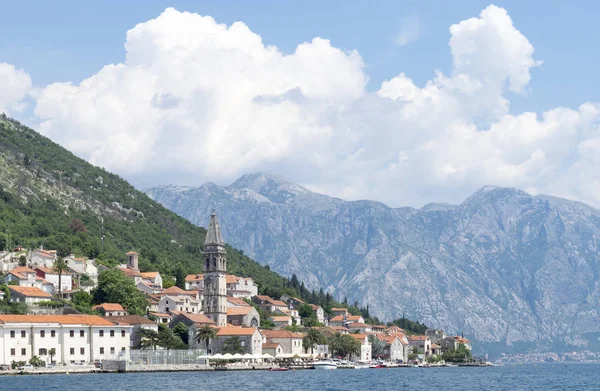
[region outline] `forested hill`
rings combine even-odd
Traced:
[[[184,273],[202,272],[201,249],[206,233],[205,228],[197,227],[155,202],[121,178],[85,161],[43,136],[0,113],[0,250],[10,245],[19,245],[31,249],[42,245],[47,249],[57,249],[60,255],[74,254],[96,259],[108,265],[124,262],[124,252],[134,250],[140,253],[140,269],[145,270],[156,270],[174,277],[178,268],[182,268]],[[228,270],[234,274],[251,277],[262,287],[282,287],[283,278],[245,256],[239,251],[228,246],[229,259]],[[101,242],[102,219],[104,223],[105,241]]]

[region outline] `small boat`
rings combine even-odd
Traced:
[[[288,371],[289,369],[290,368],[278,367],[276,368],[270,368],[269,371]]]
[[[330,360],[321,360],[313,363],[313,368],[319,370],[330,370],[337,369],[337,365],[334,361]]]

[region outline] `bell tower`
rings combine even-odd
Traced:
[[[204,245],[204,300],[203,307],[205,315],[214,321],[217,327],[222,327],[227,325],[226,293],[226,255],[225,246],[215,210],[213,209],[211,215]]]

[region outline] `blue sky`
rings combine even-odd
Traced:
[[[85,159],[119,174],[141,187],[170,183],[198,185],[206,181],[228,184],[244,173],[256,171],[275,171],[314,190],[348,199],[372,198],[394,205],[419,206],[431,201],[460,202],[477,188],[488,184],[521,188],[532,193],[548,193],[600,205],[600,178],[596,172],[600,152],[597,56],[599,33],[596,26],[600,2],[521,1],[479,1],[306,1],[299,2],[251,1],[115,1],[3,2],[0,29],[0,109],[28,124]],[[227,26],[225,30],[197,15],[187,17],[184,11],[211,17]],[[248,29],[231,26],[240,20]],[[265,46],[255,44],[258,35]],[[164,12],[170,6],[178,11]],[[276,53],[266,45],[277,46]]]

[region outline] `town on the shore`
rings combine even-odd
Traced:
[[[124,254],[123,264],[111,269],[85,257],[59,257],[56,250],[40,248],[30,251],[17,247],[0,253],[1,286],[0,295],[0,367],[4,371],[55,371],[61,368],[104,370],[122,370],[257,369],[286,370],[293,368],[315,368],[319,369],[473,365],[470,340],[458,335],[447,335],[441,330],[428,329],[420,335],[392,324],[369,324],[361,314],[351,313],[347,307],[327,308],[287,294],[277,298],[259,294],[259,287],[251,278],[227,274],[227,255],[217,216],[213,210],[205,239],[202,263],[204,273],[185,276],[185,290],[177,286],[163,287],[163,278],[158,271],[139,271],[138,253],[131,251]],[[131,284],[145,299],[143,312],[123,305],[123,299],[94,305],[88,314],[78,309],[100,284],[108,290]]]

